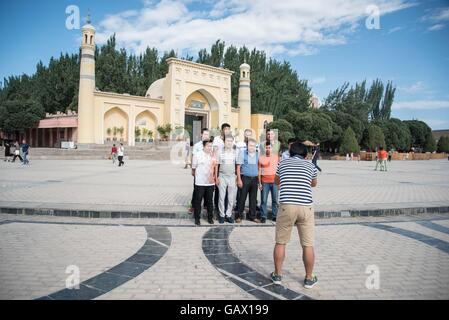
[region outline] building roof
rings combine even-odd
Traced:
[[[449,137],[449,129],[446,129],[442,130],[434,130],[433,129],[432,134],[434,138],[434,139],[438,140],[441,138],[439,137],[445,136]]]
[[[157,99],[164,99],[164,90],[165,78],[161,78],[152,83],[148,89],[146,93],[146,97]]]
[[[230,70],[223,68],[215,67],[190,61],[174,58],[170,58],[166,60],[166,61],[168,65],[172,64],[176,64],[188,66],[200,69],[211,71],[228,75],[231,76],[234,72]]]

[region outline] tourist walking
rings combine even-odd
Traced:
[[[14,144],[14,154],[12,162],[14,163],[17,157],[19,158],[22,163],[23,161],[23,159],[21,155],[21,148],[17,140]]]
[[[22,164],[24,165],[28,165],[29,163],[29,151],[30,147],[26,142],[26,140],[23,140],[22,142],[21,151],[22,149],[23,160]]]
[[[388,155],[386,151],[384,150],[382,146],[381,146],[378,151],[377,156],[376,166],[374,170],[377,171],[378,165],[380,165],[380,171],[387,171],[387,159]]]
[[[319,171],[322,172],[321,168],[318,166],[317,162],[319,158],[320,154],[319,146],[319,142],[317,145],[313,147],[313,151],[312,162]],[[351,155],[353,156],[352,152]],[[352,158],[351,159],[352,161]]]
[[[116,162],[118,158],[118,150],[115,144],[113,144],[111,151],[111,156],[113,164],[115,165]]]
[[[8,162],[10,161],[11,153],[11,146],[10,142],[6,141],[4,142],[5,154],[4,152],[5,156],[4,162],[8,161]]]
[[[120,146],[119,146],[117,154],[118,154],[118,158],[119,164],[118,166],[120,167],[125,164],[123,160],[124,156],[125,149],[124,148],[123,143],[120,143]]]

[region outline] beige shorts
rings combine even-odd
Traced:
[[[307,206],[288,204],[280,204],[276,222],[276,244],[286,244],[290,241],[292,228],[296,224],[300,240],[301,246],[313,246],[314,242],[314,231],[315,227],[314,210],[313,206]]]

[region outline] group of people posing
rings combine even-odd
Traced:
[[[258,223],[265,223],[267,219],[267,202],[270,192],[272,201],[272,220],[276,222],[275,246],[273,254],[275,270],[269,275],[275,284],[282,284],[282,267],[285,256],[285,248],[290,239],[293,227],[297,228],[303,252],[303,260],[306,271],[304,282],[305,288],[311,288],[319,281],[313,273],[315,257],[313,246],[315,225],[312,190],[317,184],[318,167],[316,163],[318,158],[318,152],[316,148],[311,161],[306,160],[308,153],[307,145],[297,139],[290,139],[288,149],[282,152],[273,130],[266,130],[266,141],[258,145],[250,129],[245,130],[244,140],[236,144],[229,124],[222,124],[221,135],[211,140],[208,129],[202,129],[202,140],[193,146],[192,171],[194,186],[192,200],[195,225],[201,225],[202,200],[207,208],[207,222],[213,225],[214,192],[219,214],[219,223],[240,223],[244,217],[245,203],[249,195],[249,209],[248,220]],[[256,217],[257,196],[259,189],[261,193],[260,217]],[[232,214],[235,201],[237,208],[234,221]]]
[[[244,212],[246,200],[249,196],[249,212],[246,218],[251,221],[258,223],[265,223],[268,217],[268,199],[271,194],[272,212],[271,219],[276,222],[279,205],[279,187],[275,182],[276,172],[279,162],[290,157],[288,149],[281,153],[280,143],[275,138],[275,130],[266,130],[266,140],[259,145],[253,137],[252,129],[245,129],[244,134],[244,141],[236,143],[231,133],[231,126],[226,123],[221,126],[221,135],[211,139],[209,130],[205,127],[201,132],[201,140],[193,146],[192,157],[192,174],[194,178],[194,188],[192,196],[192,206],[190,210],[194,215],[196,225],[201,225],[200,219],[202,208],[202,200],[207,210],[207,220],[209,224],[214,224],[213,215],[215,207],[219,215],[218,220],[220,224],[225,222],[232,223],[240,223],[245,217]],[[260,212],[258,216],[257,203],[257,198],[260,191]],[[298,139],[289,139],[289,146]],[[232,214],[235,209],[234,219]]]

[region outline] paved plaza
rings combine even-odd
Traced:
[[[116,219],[0,214],[0,299],[192,299],[196,300],[213,299],[281,299],[449,299],[449,212],[430,214],[316,219],[316,274],[319,280],[318,285],[309,291],[302,286],[304,276],[299,241],[294,233],[288,246],[282,286],[272,284],[268,275],[273,269],[272,255],[275,228],[272,222],[262,225],[245,221],[242,225],[219,225],[195,227],[190,219]],[[115,167],[107,161],[35,161],[28,167],[1,162],[0,207],[31,208],[35,207],[135,211],[185,212],[191,196],[192,180],[188,170],[161,162],[130,160],[124,168]],[[351,162],[321,161],[322,170],[314,196],[318,210],[341,210],[449,206],[449,161],[391,162],[387,172],[374,172],[374,162]],[[79,274],[79,289],[68,289],[66,282]]]
[[[16,164],[0,162],[0,207],[36,208],[94,210],[178,212],[187,212],[186,208],[191,200],[193,181],[190,169],[183,169],[183,165],[173,165],[167,161],[155,161],[133,160],[127,161],[125,167],[112,166],[112,162],[97,160],[68,160],[64,161],[50,160],[36,160],[26,167]],[[314,198],[317,210],[328,211],[359,209],[383,209],[434,206],[449,206],[449,160],[432,160],[430,161],[394,161],[388,164],[388,172],[374,171],[375,162],[320,161],[320,166],[324,171],[318,175],[318,187],[314,189]]]

